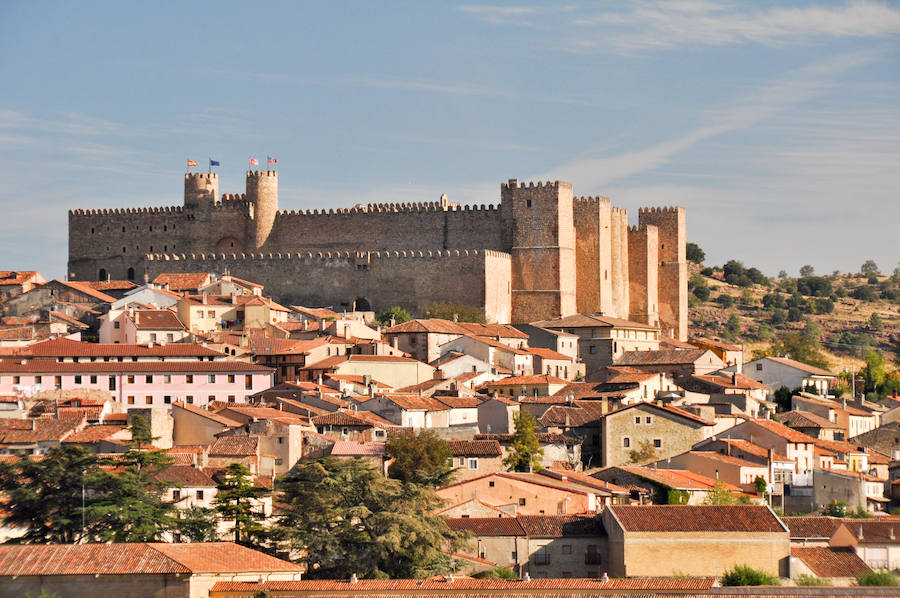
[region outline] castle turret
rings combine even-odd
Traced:
[[[248,171],[246,181],[246,198],[252,206],[252,215],[251,228],[248,232],[248,236],[253,248],[258,249],[264,246],[273,228],[278,208],[278,184],[277,171],[269,170],[265,171]]]
[[[190,209],[200,209],[210,207],[216,203],[218,196],[218,178],[217,173],[189,172],[185,174],[184,195],[184,207]]]
[[[688,330],[687,319],[688,313],[685,209],[681,207],[665,207],[661,208],[640,208],[639,213],[639,226],[651,225],[658,227],[658,258],[659,262],[658,279],[659,290],[658,295],[660,306],[659,315],[663,331],[670,331],[676,339],[686,340]]]
[[[573,196],[571,184],[559,181],[526,185],[513,179],[501,186],[501,202],[512,220],[512,322],[528,322],[571,315],[576,312],[575,241],[573,218]]]

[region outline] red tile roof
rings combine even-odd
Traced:
[[[839,430],[843,428],[825,418],[813,413],[805,411],[790,411],[776,414],[775,416],[779,422],[793,428],[814,428],[835,429]]]
[[[177,292],[184,291],[197,290],[202,286],[208,284],[211,276],[207,273],[162,273],[153,280],[153,284],[161,286],[168,285],[168,290]]]
[[[682,490],[707,491],[715,485],[716,480],[687,470],[654,468],[643,466],[631,466],[619,465],[618,468],[628,473],[651,481],[664,486]],[[736,492],[742,491],[739,487],[723,482],[724,489]]]
[[[0,421],[0,444],[4,445],[17,444],[28,444],[40,442],[60,442],[65,439],[84,421],[80,419],[42,419]]]
[[[650,505],[636,506],[612,505],[608,508],[626,532],[706,532],[787,533],[787,529],[782,525],[772,511],[765,506],[732,505],[732,506],[690,505]]]
[[[519,515],[517,518],[522,528],[529,537],[606,537],[607,533],[599,517],[595,516],[573,515]]]
[[[341,441],[336,441],[331,449],[330,456],[384,456],[386,450],[385,443],[381,442],[363,442]]]
[[[858,556],[852,548],[816,547],[791,547],[791,556],[800,560],[810,569],[815,576],[825,578],[855,578],[858,574],[873,571],[870,567]]]
[[[791,539],[804,539],[808,540],[817,539],[828,539],[832,537],[837,529],[842,525],[842,520],[837,518],[820,516],[787,516],[781,517],[781,521],[789,528]]]
[[[566,385],[568,382],[557,377],[547,374],[542,375],[516,376],[505,378],[497,381],[487,382],[484,386],[488,388],[522,385],[542,385],[546,384],[561,385]]]
[[[815,439],[798,431],[792,429],[776,421],[762,418],[752,419],[747,421],[748,424],[754,424],[780,436],[792,443],[804,443],[815,444]]]
[[[224,357],[224,354],[195,343],[171,343],[149,347],[144,345],[82,342],[64,338],[58,338],[32,344],[28,348],[28,354],[35,357],[161,357]]]
[[[689,350],[685,349],[677,350],[633,351],[627,351],[623,353],[619,359],[615,361],[615,365],[647,366],[650,365],[683,365],[694,364],[708,351],[701,349]]]
[[[179,401],[173,402],[173,406],[184,410],[193,414],[198,415],[227,427],[235,427],[243,424],[239,421],[209,410]]]
[[[787,366],[800,370],[812,375],[831,377],[835,377],[835,375],[828,371],[817,367],[788,358],[780,357],[765,357],[762,359],[767,359],[778,363]]]
[[[258,591],[281,592],[304,592],[315,595],[350,596],[366,595],[370,596],[417,595],[439,596],[456,595],[466,591],[471,592],[470,596],[484,596],[493,591],[499,596],[508,596],[518,591],[533,596],[565,596],[576,590],[579,594],[592,590],[603,591],[605,595],[617,591],[630,592],[641,591],[645,593],[676,591],[680,593],[690,591],[700,595],[706,595],[716,582],[715,578],[611,578],[606,581],[598,578],[581,579],[577,578],[533,578],[529,581],[457,577],[452,580],[439,576],[431,579],[361,579],[355,582],[347,580],[315,580],[252,582],[217,582],[210,591],[217,592],[240,592],[242,596],[251,596]],[[449,593],[441,595],[442,590]]]
[[[220,360],[211,362],[187,360],[153,361],[134,361],[60,362],[44,359],[29,359],[23,364],[21,359],[2,359],[0,363],[0,373],[9,374],[23,373],[28,374],[51,375],[69,373],[75,374],[90,373],[132,373],[136,374],[169,373],[272,373],[272,369],[260,365],[237,361]]]
[[[450,518],[446,520],[448,526],[455,531],[470,531],[473,535],[482,537],[489,536],[525,536],[526,534],[519,522],[519,517],[479,517],[477,518]]]
[[[161,471],[154,474],[153,476],[155,480],[177,487],[201,487],[205,488],[216,487],[217,483],[206,473],[200,468],[189,465],[170,465]]]
[[[524,350],[532,354],[545,359],[561,360],[570,361],[574,361],[572,357],[547,348],[535,347],[525,347]]]
[[[529,339],[528,335],[522,332],[513,326],[505,324],[488,324],[465,322],[457,322],[456,325],[460,328],[464,330],[466,334],[482,337],[491,337],[510,338]]]
[[[433,318],[431,319],[415,319],[389,327],[383,329],[383,334],[418,333],[454,334],[459,335],[466,334],[466,330],[460,327],[458,324],[448,320]]]
[[[80,292],[93,298],[101,302],[108,303],[114,303],[117,299],[105,293],[96,290],[86,283],[70,281],[55,280],[52,282],[56,282],[73,290]]]
[[[455,457],[463,457],[467,456],[480,457],[498,457],[502,455],[502,450],[497,440],[451,440],[446,442],[451,453]]]
[[[209,453],[210,456],[256,456],[258,451],[259,438],[257,436],[233,435],[231,436],[221,436],[210,446]]]
[[[109,280],[105,281],[81,281],[80,284],[88,286],[93,289],[100,291],[117,290],[130,290],[138,287],[138,285],[133,282],[126,280]]]
[[[142,329],[175,330],[184,330],[185,326],[174,312],[167,310],[139,310],[134,312],[134,320],[137,328]]]
[[[602,315],[582,314],[575,314],[563,318],[534,322],[531,324],[534,326],[553,329],[568,328],[618,327],[623,328],[656,329],[656,327],[641,323]]]
[[[63,444],[76,443],[90,444],[99,442],[108,438],[113,435],[128,429],[125,425],[105,425],[96,425],[88,426],[81,430],[75,432],[68,436],[63,440]]]
[[[116,575],[140,575],[257,572],[280,571],[301,572],[303,568],[260,552],[228,542],[165,544],[159,543],[33,545],[0,545],[0,576]]]

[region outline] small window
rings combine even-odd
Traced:
[[[478,458],[469,458],[468,461],[468,469],[471,470],[477,470],[478,468]]]
[[[209,374],[208,377],[208,383],[213,384],[216,382],[216,376],[213,374]]]
[[[60,376],[55,376],[54,380],[55,388],[57,389],[61,389],[62,383],[62,377]]]
[[[204,498],[204,490],[197,490],[196,492],[196,496],[197,500],[203,500]]]
[[[519,501],[519,506],[525,506],[526,504],[526,498],[520,498]]]
[[[252,390],[252,375],[245,375],[245,389],[248,390]]]
[[[188,374],[187,376],[186,374],[185,380],[186,384],[192,384],[193,382],[193,375]]]
[[[172,380],[172,376],[170,375],[164,375],[163,383],[166,384],[171,384]]]
[[[216,400],[216,396],[214,395],[208,395],[208,402],[213,402]]]
[[[194,398],[192,395],[188,395],[187,394],[186,399],[187,404],[193,404],[194,402]]]
[[[179,501],[181,498],[181,492],[179,489],[175,489],[174,491],[173,489],[173,501]]]
[[[78,375],[74,376],[74,383],[77,384],[81,384],[82,382],[82,377],[81,375]]]
[[[628,437],[623,437],[623,447],[625,448],[629,448],[630,446],[630,438]]]
[[[652,424],[652,416],[646,416],[645,419],[645,423],[648,424]]]
[[[42,376],[39,375],[34,377],[34,383],[37,384],[41,384],[42,382]],[[92,378],[95,382],[95,376],[92,376]]]
[[[495,482],[493,481],[489,481],[489,487],[493,487],[495,486]]]
[[[227,378],[227,382],[230,384],[236,383],[235,382],[235,375],[233,374],[228,374]]]
[[[571,555],[572,553],[572,546],[570,545],[562,545],[562,554],[565,555]]]
[[[589,348],[589,353],[592,354],[596,354],[596,347],[595,345],[591,345]]]
[[[662,440],[659,438],[657,438],[653,440],[653,444],[654,448],[662,448]]]
[[[641,422],[641,418],[640,416],[636,416],[634,419],[635,421],[633,422],[637,425],[639,425]]]
[[[169,342],[174,342],[174,333],[167,333],[166,338],[168,343]]]
[[[145,397],[145,404],[149,405],[152,404],[153,400],[152,401],[152,396],[148,395],[146,396]]]
[[[114,329],[120,329],[120,322],[118,321],[114,321],[113,325]]]
[[[172,400],[170,395],[165,395],[164,398],[164,404],[171,404]]]
[[[283,444],[284,442],[284,437],[278,437],[278,444]]]
[[[153,376],[151,375],[146,375],[145,378],[145,383],[148,384],[152,384],[153,382]]]
[[[526,202],[526,206],[527,208],[531,208],[532,206],[532,201],[531,199],[527,199]]]
[[[157,334],[155,333],[150,333],[150,342],[155,343],[157,342]]]
[[[20,384],[20,376],[16,375],[14,376],[13,377],[13,383],[16,384]]]
[[[133,395],[129,395],[127,398],[127,403],[132,405],[135,404],[135,396]]]
[[[235,395],[228,395],[228,397],[227,399],[229,403],[234,403],[236,402],[236,398]]]
[[[214,310],[209,310],[207,313],[208,318],[213,319],[215,319],[216,315]]]
[[[756,366],[756,370],[758,371],[762,371],[763,367],[763,364],[761,363],[757,363]]]
[[[90,383],[92,384],[96,384],[97,382],[97,376],[95,375],[91,375],[90,378]]]
[[[127,382],[130,384],[134,384],[135,382],[135,375],[128,375],[127,378]]]

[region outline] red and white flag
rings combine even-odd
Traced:
[[[249,159],[251,167],[252,166],[254,166],[258,165],[258,160],[254,158],[251,158]]]
[[[267,157],[268,163],[269,164],[273,164],[277,163],[277,159],[272,157]]]

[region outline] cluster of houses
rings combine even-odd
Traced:
[[[532,580],[567,578],[717,576],[733,564],[748,564],[787,578],[807,574],[847,585],[862,570],[900,567],[900,519],[887,514],[900,496],[900,399],[889,397],[880,402],[832,397],[835,374],[787,358],[767,357],[746,362],[740,347],[703,337],[684,342],[663,338],[655,327],[593,313],[525,324],[484,324],[433,318],[378,324],[373,313],[277,304],[252,281],[209,274],[164,274],[142,285],[127,281],[73,282],[43,279],[37,272],[0,272],[0,454],[12,459],[74,444],[105,455],[124,452],[131,444],[129,425],[138,414],[149,423],[156,447],[168,452],[173,464],[158,475],[169,484],[168,498],[183,508],[213,505],[224,467],[243,462],[259,484],[267,486],[301,462],[327,457],[365,460],[387,474],[387,439],[428,428],[447,441],[455,471],[452,483],[438,489],[449,526],[472,533],[471,548],[456,554],[462,573],[507,566]],[[522,412],[535,416],[541,469],[515,473],[504,466]],[[206,596],[250,596],[276,587],[238,575],[203,586]],[[816,517],[815,513],[838,501],[872,520]],[[795,389],[790,411],[777,412],[773,393],[782,387]],[[308,595],[292,573],[283,579],[285,595]],[[0,546],[0,580],[15,568]],[[258,502],[260,518],[273,515],[270,495]],[[23,530],[3,526],[0,540],[16,538]],[[543,591],[567,593],[564,586],[541,585]],[[779,517],[776,513],[812,513],[801,517]],[[473,596],[490,589],[465,586]]]

